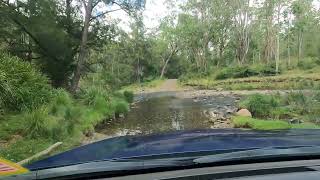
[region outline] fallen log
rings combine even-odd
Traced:
[[[56,148],[62,144],[62,142],[58,142],[54,144],[47,148],[47,149],[40,152],[32,156],[17,163],[17,164],[22,165],[27,163],[42,156],[44,156],[48,154],[54,150]]]

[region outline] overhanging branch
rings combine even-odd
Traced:
[[[98,15],[91,18],[90,21],[94,20],[107,14],[113,12],[118,11],[123,9],[121,8],[117,9],[111,10],[110,11],[106,11]]]

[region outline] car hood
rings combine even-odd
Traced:
[[[82,163],[96,161],[146,156],[193,152],[216,151],[224,151],[256,148],[279,147],[316,146],[314,145],[320,146],[320,130],[292,130],[270,131],[258,131],[235,129],[212,129],[210,130],[204,130],[182,131],[151,135],[141,136],[125,136],[108,139],[82,146],[60,154],[55,155],[50,157],[33,163],[25,167],[31,170],[36,170]]]

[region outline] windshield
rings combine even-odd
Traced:
[[[312,147],[320,145],[320,69],[320,0],[235,0],[231,1],[213,0],[25,0],[0,0],[0,160],[10,161],[32,170],[107,160],[137,157],[170,157],[174,154],[190,153],[194,156],[264,148]]]

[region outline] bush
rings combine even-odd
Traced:
[[[23,118],[27,125],[25,133],[32,138],[46,137],[50,137],[53,135],[54,129],[58,128],[59,126],[61,127],[56,118],[53,117],[48,115],[48,109],[44,107],[42,107],[29,112],[24,113]]]
[[[279,106],[280,102],[273,96],[263,95],[259,94],[255,94],[248,97],[244,100],[239,103],[241,104],[239,104],[241,108],[247,108],[252,113],[254,117],[269,117],[272,111]]]
[[[284,99],[286,105],[290,105],[288,106],[290,107],[292,112],[294,112],[298,114],[304,114],[309,112],[310,111],[310,107],[312,103],[310,99],[301,92],[292,92],[288,94]]]
[[[260,76],[273,76],[277,74],[275,64],[256,64],[258,65],[254,65],[250,66],[250,69],[254,72],[255,72]],[[278,74],[282,72],[281,71],[280,68]]]
[[[48,78],[43,75],[31,64],[27,62],[22,61],[21,59],[4,54],[0,54],[0,93],[1,107],[11,110],[16,110],[20,111],[25,110],[30,110],[38,107],[43,104],[48,102],[52,96],[52,88],[49,84]]]
[[[125,98],[125,99],[128,103],[132,103],[134,99],[134,95],[132,91],[124,91],[123,94]]]
[[[109,99],[110,93],[104,89],[100,87],[96,87],[95,86],[87,88],[82,92],[81,98],[85,104],[85,105],[94,106],[99,100],[103,99],[107,102]]]
[[[297,66],[298,66],[299,69],[306,70],[313,69],[315,66],[320,65],[320,61],[318,59],[314,58],[305,58],[303,59],[299,62]]]
[[[219,80],[231,78],[240,78],[253,76],[258,74],[250,69],[246,66],[242,66],[244,67],[228,67],[223,69],[216,75],[216,79]]]
[[[274,65],[269,65],[259,64],[261,65],[245,66],[240,66],[223,68],[222,70],[217,73],[215,79],[220,80],[231,78],[242,78],[254,76],[272,76],[277,74]]]
[[[127,102],[123,100],[119,99],[114,99],[112,103],[112,105],[116,114],[127,113],[129,110],[129,106]]]

